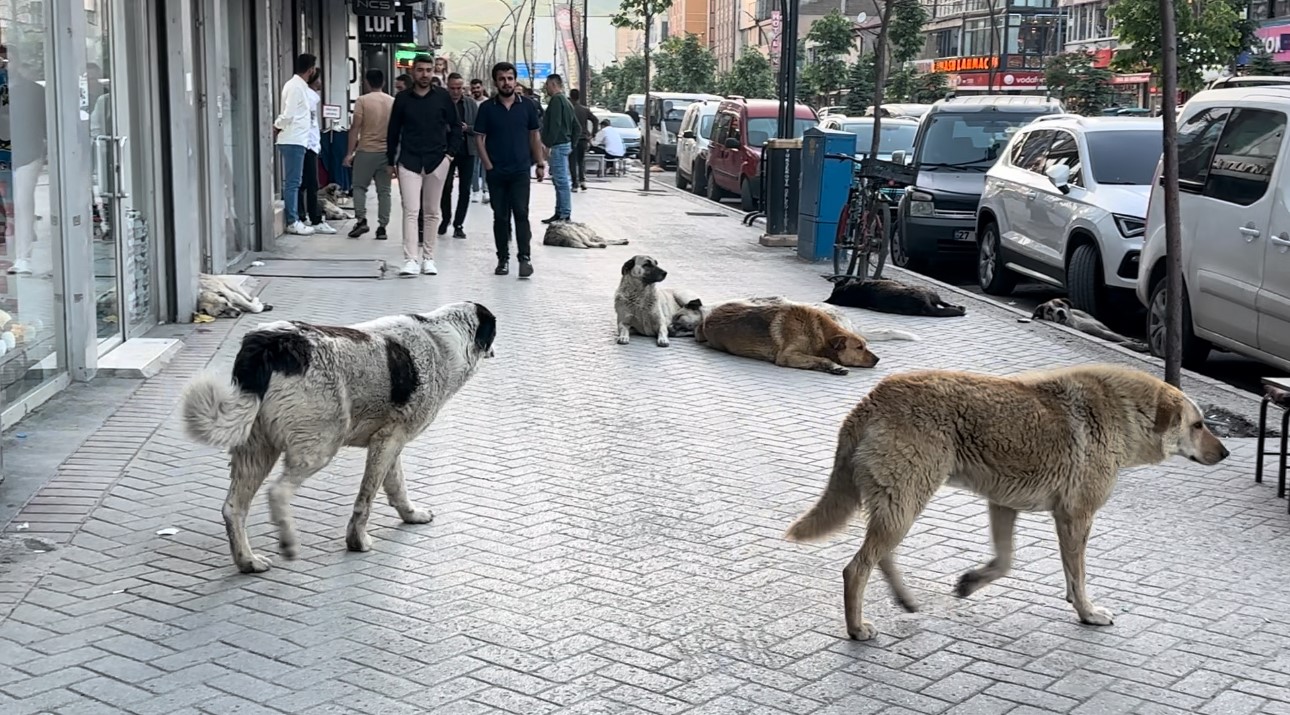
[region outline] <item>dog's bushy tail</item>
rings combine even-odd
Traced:
[[[182,414],[185,431],[193,439],[206,444],[227,449],[244,444],[249,440],[261,403],[261,399],[211,375],[201,375],[186,387],[181,398]]]
[[[845,527],[850,517],[861,505],[854,473],[854,454],[859,438],[859,430],[853,426],[853,421],[849,418],[840,431],[834,465],[826,489],[817,502],[807,513],[797,519],[787,530],[785,538],[791,541],[804,542],[817,541]]]

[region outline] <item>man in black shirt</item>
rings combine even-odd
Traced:
[[[403,238],[405,264],[398,274],[402,277],[412,277],[422,273],[429,275],[438,274],[433,258],[436,236],[432,233],[424,237],[424,246],[419,246],[418,216],[422,211],[429,226],[437,226],[441,219],[441,196],[450,165],[449,148],[461,145],[462,128],[448,91],[430,86],[434,61],[427,55],[420,55],[414,62],[412,87],[396,96],[388,125],[387,158],[392,172],[398,179],[404,213]]]
[[[459,144],[450,148],[451,162],[442,196],[442,218],[438,230],[439,235],[446,235],[451,218],[455,238],[465,239],[464,223],[469,205],[469,197],[477,151],[474,139],[474,125],[479,105],[465,93],[465,80],[459,73],[453,72],[447,78],[448,91],[453,103],[454,110],[463,132]],[[452,202],[455,176],[458,181],[457,211],[453,215]]]
[[[584,193],[587,189],[585,182],[585,156],[589,148],[590,142],[598,130],[598,122],[594,115],[584,102],[578,89],[570,89],[569,98],[573,102],[579,134],[570,157],[570,171],[574,192],[580,188]]]
[[[510,62],[500,62],[493,67],[492,76],[498,94],[481,104],[475,125],[478,152],[486,174],[494,216],[494,234],[498,260],[495,275],[506,275],[509,271],[509,245],[512,217],[514,218],[520,278],[528,278],[533,272],[530,256],[531,228],[529,223],[530,167],[536,165],[538,181],[544,178],[546,166],[544,149],[540,138],[537,102],[524,96],[517,90],[516,69]]]

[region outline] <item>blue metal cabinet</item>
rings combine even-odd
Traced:
[[[828,129],[812,128],[806,131],[803,138],[801,173],[801,195],[799,203],[798,237],[797,252],[800,259],[811,261],[831,260],[833,253],[839,218],[847,199],[854,166],[850,161],[826,158],[827,154],[854,155],[857,137],[852,133]]]

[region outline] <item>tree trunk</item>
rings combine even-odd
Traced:
[[[990,56],[988,60],[988,74],[986,94],[993,93],[997,69],[997,61],[1000,54],[1000,34],[998,28],[998,8],[996,4],[998,0],[988,0],[988,5],[990,28]]]
[[[888,29],[894,9],[900,0],[886,0],[882,15],[882,24],[879,30],[876,42],[874,61],[875,65],[875,82],[873,94],[874,117],[873,132],[870,149],[867,158],[877,159],[881,138],[880,134],[881,124],[881,107],[884,99],[888,60],[887,55]]]
[[[1176,22],[1173,0],[1160,0],[1162,40],[1162,88],[1164,213],[1166,237],[1166,326],[1165,381],[1177,387],[1181,386],[1182,339],[1182,312],[1181,223],[1179,202],[1176,101],[1178,84]]]

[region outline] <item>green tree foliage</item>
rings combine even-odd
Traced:
[[[662,91],[701,93],[711,92],[716,84],[716,61],[711,51],[701,43],[697,35],[688,34],[683,37],[673,36],[664,41],[654,58],[655,73],[651,89]]]
[[[946,97],[949,92],[948,79],[944,73],[919,73],[911,67],[904,67],[896,70],[890,76],[885,89],[885,102],[930,104]]]
[[[897,3],[888,32],[888,43],[894,68],[898,69],[906,63],[916,59],[925,46],[925,37],[922,31],[923,27],[930,18],[927,11],[919,0],[889,0]]]
[[[1228,65],[1236,55],[1251,44],[1252,25],[1245,17],[1245,0],[1174,0],[1178,43],[1178,81],[1180,89],[1195,92],[1203,87],[1202,73],[1205,68]],[[1113,61],[1113,68],[1122,71],[1150,70],[1159,76],[1162,67],[1161,26],[1158,0],[1119,0],[1108,10],[1108,16],[1116,22],[1121,46]]]
[[[621,0],[619,11],[611,16],[611,22],[614,26],[639,30],[643,30],[645,26],[645,17],[647,10],[652,17],[657,17],[667,12],[673,4],[673,0]]]
[[[846,111],[849,115],[856,116],[862,115],[872,103],[874,93],[876,72],[875,59],[873,53],[865,53],[851,66],[848,83],[849,91],[846,97]]]
[[[1256,75],[1263,76],[1279,74],[1277,70],[1277,64],[1274,60],[1272,54],[1268,52],[1264,44],[1260,41],[1255,44],[1255,50],[1252,54],[1248,63],[1245,68],[1245,75]]]
[[[745,46],[730,71],[721,76],[719,83],[719,92],[725,95],[736,95],[748,98],[768,98],[772,99],[777,97],[776,80],[772,65],[767,57],[753,47]]]
[[[616,111],[621,111],[625,104],[627,96],[631,94],[640,94],[644,92],[644,61],[642,55],[634,54],[626,57],[620,62],[610,64],[594,76],[591,91],[594,102]]]
[[[1113,74],[1110,70],[1094,67],[1092,55],[1077,52],[1054,56],[1049,60],[1045,70],[1045,83],[1050,91],[1056,93],[1071,112],[1092,116],[1114,103],[1115,95],[1112,83]]]
[[[813,23],[805,38],[807,42],[814,46],[815,60],[803,67],[799,77],[799,98],[828,95],[849,86],[850,73],[846,58],[854,48],[853,24],[836,9]]]

